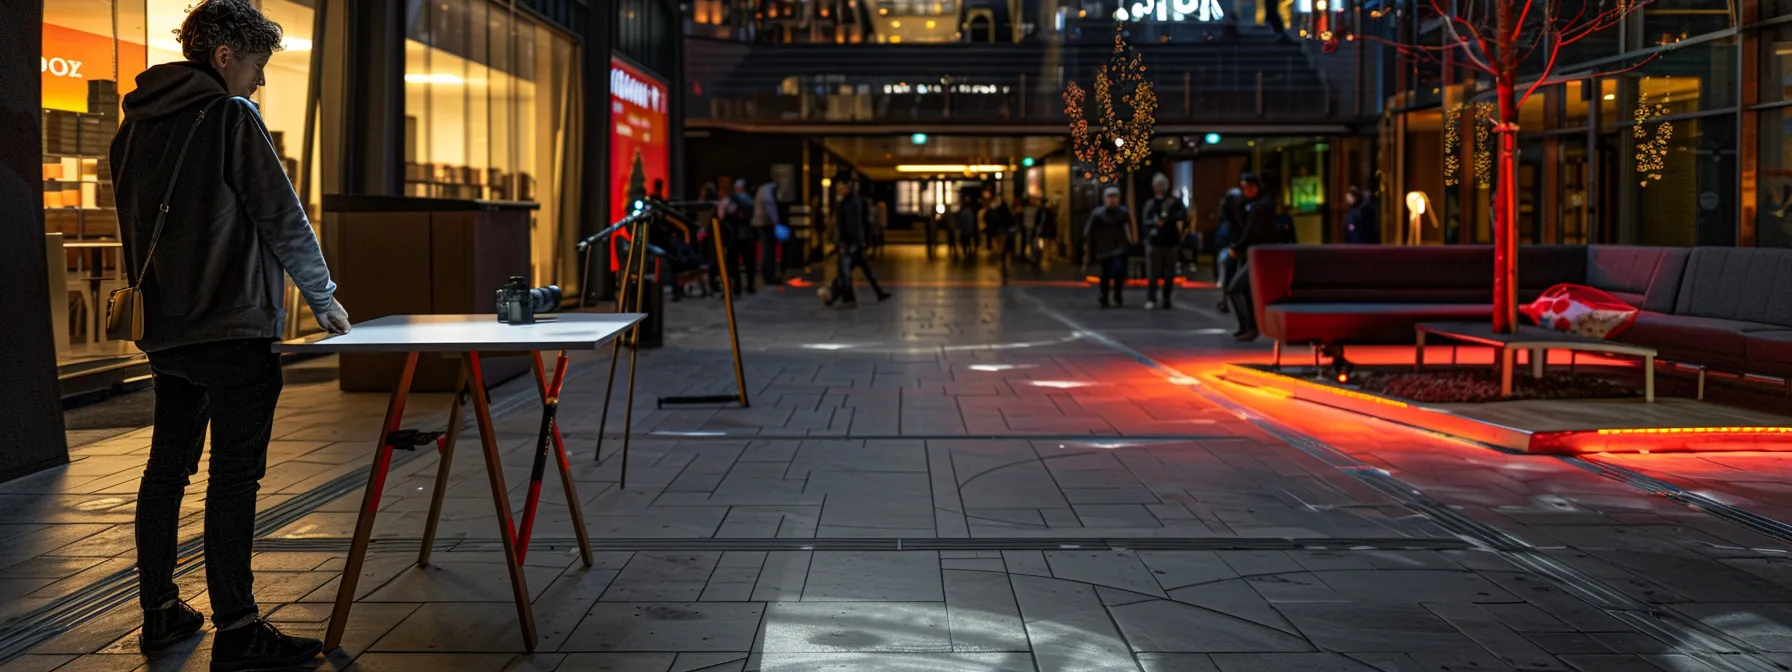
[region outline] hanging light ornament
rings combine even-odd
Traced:
[[[1445,109],[1444,118],[1444,156],[1445,182],[1446,186],[1454,187],[1460,184],[1460,118],[1464,107],[1463,103],[1457,103]]]
[[[1478,189],[1486,190],[1492,187],[1490,177],[1493,165],[1490,134],[1495,123],[1493,104],[1485,102],[1474,103],[1475,148],[1474,153],[1474,175]]]
[[[1635,169],[1640,179],[1640,186],[1645,188],[1653,181],[1661,180],[1673,131],[1671,122],[1656,122],[1653,134],[1648,131],[1647,124],[1668,114],[1670,94],[1665,94],[1662,103],[1649,103],[1647,91],[1641,91],[1639,86],[1638,100],[1634,115],[1633,137],[1635,141]]]
[[[1085,115],[1084,104],[1087,93],[1072,80],[1063,94],[1071,138],[1072,152],[1078,161],[1093,168],[1084,170],[1083,178],[1104,183],[1117,182],[1122,176],[1143,165],[1150,155],[1150,141],[1155,132],[1156,95],[1152,83],[1146,79],[1142,56],[1125,43],[1123,30],[1116,25],[1114,52],[1108,63],[1099,69],[1092,84],[1100,131],[1092,128]],[[1118,107],[1124,107],[1130,114],[1123,119]]]

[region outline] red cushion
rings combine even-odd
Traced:
[[[1620,334],[1637,320],[1638,311],[1626,302],[1596,288],[1565,283],[1556,285],[1545,291],[1533,302],[1520,308],[1520,312],[1539,326],[1592,338],[1611,338]]]

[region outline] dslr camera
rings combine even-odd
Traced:
[[[523,276],[512,276],[506,285],[496,291],[497,318],[500,323],[511,324],[527,324],[534,323],[536,314],[552,313],[558,309],[562,299],[562,291],[556,286],[530,287]]]

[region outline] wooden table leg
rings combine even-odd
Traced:
[[[1655,373],[1654,356],[1644,356],[1644,363],[1645,385],[1645,397],[1646,403],[1653,403],[1655,399],[1655,392],[1654,387]]]
[[[469,376],[464,357],[454,386],[451,411],[445,435],[439,448],[439,464],[430,507],[419,554],[418,566],[428,566],[437,532],[439,520],[451,471],[454,452],[460,428],[464,406],[463,396]]]
[[[577,493],[562,435],[556,419],[552,428],[553,444],[564,490],[584,566],[590,568],[593,564],[588,536],[582,513],[582,502]],[[533,366],[538,383],[542,386],[542,393],[544,404],[550,396],[557,399],[560,393],[559,385],[549,389],[540,353],[534,353]],[[560,372],[564,371],[569,364],[565,351],[560,351],[556,361],[556,378],[563,383],[564,379]]]
[[[1513,371],[1516,352],[1508,348],[1501,348],[1499,365],[1501,381],[1501,396],[1506,399],[1512,395],[1513,387]]]
[[[1547,358],[1547,349],[1537,348],[1532,348],[1529,355],[1533,379],[1539,379],[1543,378],[1545,370]]]
[[[467,353],[467,364],[471,379],[471,392],[494,503],[497,510],[505,559],[509,572],[526,651],[531,653],[535,650],[537,639],[530,594],[520,562],[512,521],[507,489],[503,478],[501,461],[484,380],[478,353]]]
[[[387,437],[400,428],[419,353],[412,352],[407,354],[400,376],[389,402],[357,523],[345,567],[340,581],[336,600],[324,641],[326,650],[338,648],[342,640],[356,591],[389,468],[392,449]]]

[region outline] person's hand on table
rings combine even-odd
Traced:
[[[329,306],[326,310],[315,315],[318,325],[331,335],[340,335],[348,333],[351,328],[350,318],[344,307],[336,300],[332,298]]]

